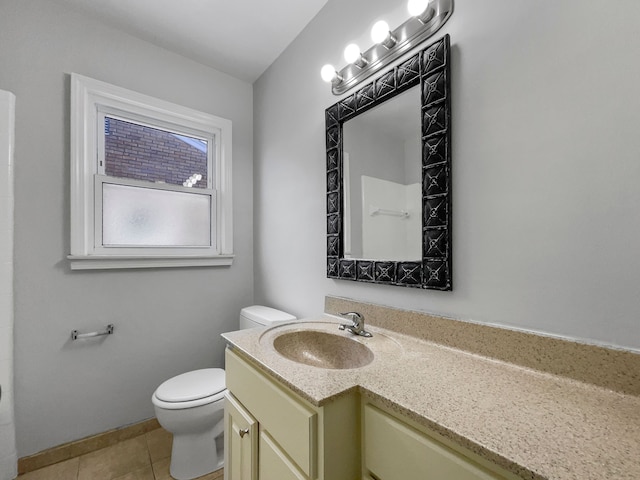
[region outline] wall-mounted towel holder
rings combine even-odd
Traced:
[[[372,216],[380,214],[383,215],[397,216],[407,218],[410,216],[409,212],[402,210],[393,210],[381,208],[374,206],[370,205],[369,210],[369,215]]]
[[[104,330],[100,331],[85,333],[78,333],[78,330],[71,330],[71,339],[73,340],[89,338],[105,335],[113,334],[114,330],[114,325],[109,323]]]

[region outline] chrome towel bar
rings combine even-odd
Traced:
[[[394,210],[381,208],[374,206],[369,206],[369,213],[371,217],[378,214],[385,215],[396,216],[406,218],[410,217],[410,213],[404,210]]]
[[[71,330],[71,339],[74,340],[95,337],[105,335],[113,334],[114,330],[114,325],[109,323],[104,330],[100,331],[85,333],[78,333],[78,330]]]

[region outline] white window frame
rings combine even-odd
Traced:
[[[71,78],[71,253],[68,257],[72,270],[124,268],[142,268],[204,266],[229,266],[233,261],[232,186],[232,122],[225,119],[72,73]],[[101,185],[105,182],[104,167],[99,165],[100,149],[104,149],[104,114],[165,130],[209,140],[209,167],[207,188],[191,188],[158,184],[108,177],[108,183],[127,185],[142,183],[149,188],[182,191],[193,194],[209,195],[211,199],[212,245],[208,247],[106,247],[101,244]]]

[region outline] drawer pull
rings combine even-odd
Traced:
[[[239,429],[238,433],[242,439],[245,435],[249,434],[249,430],[248,428],[246,429]]]

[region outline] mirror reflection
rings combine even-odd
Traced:
[[[422,253],[421,125],[421,108],[420,91],[417,86],[345,122],[343,126],[344,257],[377,260],[410,261],[420,261]]]

